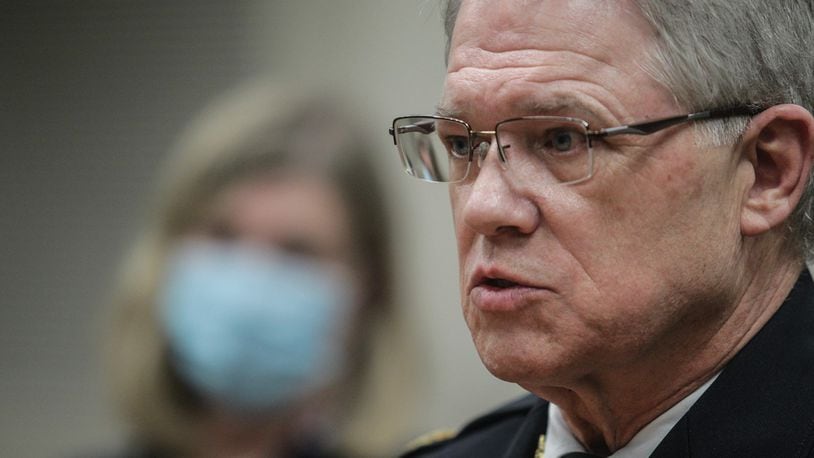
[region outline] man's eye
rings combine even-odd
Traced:
[[[555,129],[547,133],[546,149],[555,152],[563,153],[571,151],[577,146],[580,141],[579,138],[579,134],[571,130],[565,129]]]
[[[540,154],[553,155],[560,155],[573,153],[581,149],[585,141],[583,133],[567,128],[546,129],[541,135],[529,138],[529,142],[530,149]]]
[[[574,135],[572,132],[564,131],[560,131],[556,132],[552,135],[551,140],[552,147],[558,151],[563,152],[570,150],[575,142]]]
[[[464,158],[468,157],[469,151],[469,145],[468,138],[463,136],[448,136],[444,138],[444,142],[447,147],[447,149],[453,157],[458,158]]]

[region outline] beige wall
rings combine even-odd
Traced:
[[[119,431],[105,401],[97,360],[98,336],[106,291],[123,247],[135,231],[139,214],[161,157],[184,122],[210,97],[246,77],[265,71],[279,78],[329,85],[346,94],[359,112],[359,121],[377,143],[377,161],[386,180],[395,223],[397,246],[398,302],[413,339],[409,343],[420,360],[409,384],[420,391],[413,418],[405,419],[405,434],[455,424],[520,392],[513,386],[494,380],[480,365],[460,314],[453,233],[445,186],[419,183],[403,174],[386,130],[392,116],[433,111],[443,81],[443,42],[437,2],[430,0],[177,1],[110,2],[98,0],[46,6],[12,1],[0,24],[0,50],[3,72],[0,97],[0,259],[0,456],[68,456],[116,442]]]

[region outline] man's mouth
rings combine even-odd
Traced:
[[[519,276],[495,266],[482,266],[475,269],[471,274],[467,289],[469,291],[475,288],[484,287],[491,289],[502,289],[522,287],[532,287],[526,280],[521,279]]]
[[[549,289],[519,275],[515,275],[498,267],[492,266],[483,266],[474,270],[467,291],[467,295],[472,304],[480,310],[494,312],[506,312],[518,310],[541,299],[541,294],[547,294],[552,293]]]
[[[479,284],[495,288],[501,288],[499,289],[521,286],[517,283],[503,278],[498,278],[486,277]]]

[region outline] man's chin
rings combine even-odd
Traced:
[[[485,354],[481,353],[481,360],[488,371],[497,378],[504,381],[519,384],[524,384],[532,382],[538,383],[542,380],[549,378],[552,374],[545,370],[541,365],[537,365],[532,361],[525,360],[518,358],[514,355],[503,355]]]

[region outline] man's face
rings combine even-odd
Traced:
[[[739,205],[747,188],[748,170],[730,147],[712,148],[697,144],[694,129],[684,124],[649,136],[618,136],[594,142],[595,174],[588,182],[563,186],[523,169],[500,166],[494,141],[481,167],[473,164],[466,181],[450,187],[460,266],[460,285],[464,315],[484,364],[495,375],[528,388],[566,384],[615,371],[643,371],[661,361],[690,353],[713,333],[731,306],[740,246]],[[465,0],[456,23],[440,112],[468,121],[474,130],[492,130],[498,121],[524,115],[572,116],[586,120],[596,129],[682,113],[667,90],[647,75],[645,54],[654,37],[638,10],[627,2]]]

